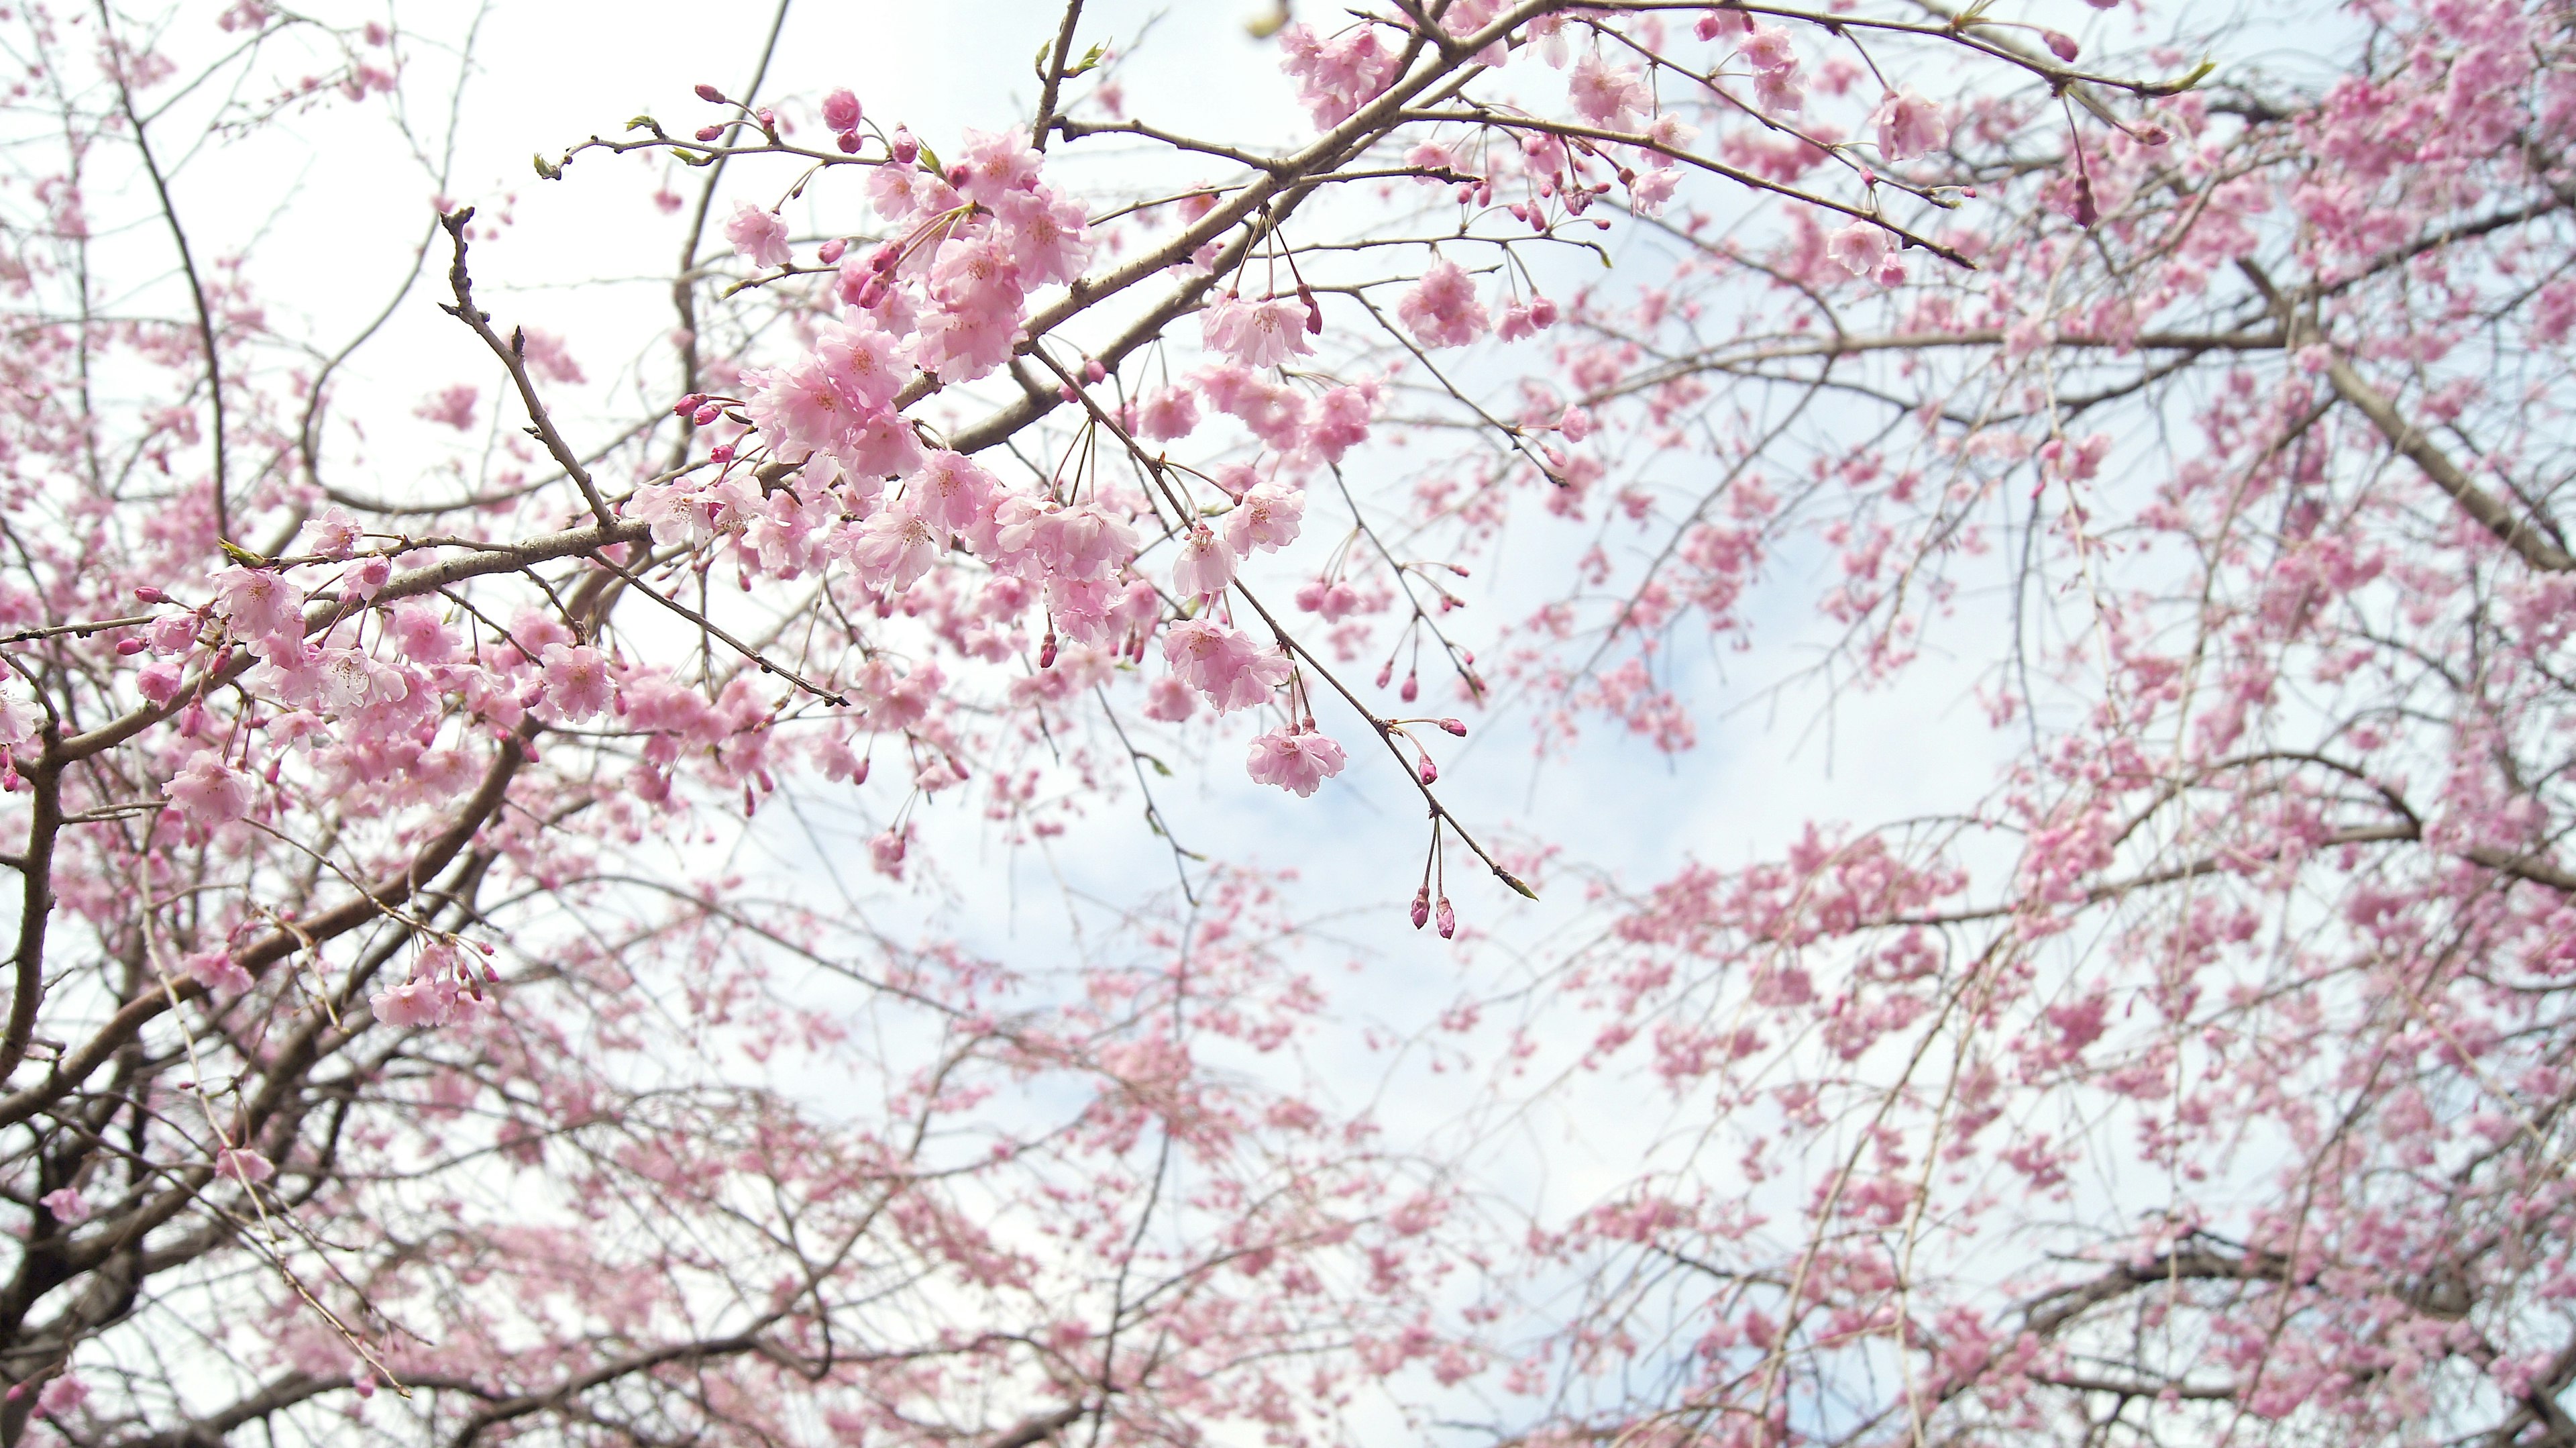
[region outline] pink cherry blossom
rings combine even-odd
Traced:
[[[593,647],[552,644],[545,648],[542,655],[545,695],[549,704],[562,719],[578,722],[608,711],[615,692],[614,674],[607,658]]]
[[[791,259],[787,228],[776,213],[744,201],[724,225],[725,233],[736,253],[758,268],[785,267]]]
[[[1248,490],[1224,520],[1225,536],[1236,557],[1249,557],[1255,549],[1274,552],[1297,541],[1305,506],[1304,492],[1266,481]]]
[[[1345,752],[1339,744],[1323,734],[1303,729],[1275,729],[1259,735],[1251,742],[1248,768],[1252,780],[1289,790],[1302,797],[1310,797],[1324,780],[1339,775],[1345,766]]]
[[[225,620],[236,637],[255,638],[300,631],[303,596],[300,590],[270,569],[232,568],[217,573],[213,580],[216,613]]]
[[[199,751],[182,771],[163,786],[162,793],[186,819],[202,827],[242,818],[248,811],[250,799],[248,780],[211,751]]]
[[[1912,159],[1943,147],[1948,141],[1948,121],[1938,105],[1909,87],[1888,93],[1869,119],[1875,129],[1881,155],[1890,162]]]
[[[1489,327],[1489,316],[1477,296],[1474,280],[1452,261],[1437,260],[1398,303],[1397,315],[1424,346],[1443,347],[1467,345],[1482,336]]]
[[[1183,536],[1173,571],[1174,594],[1186,599],[1213,598],[1223,593],[1234,577],[1237,555],[1226,539],[1203,525],[1197,525]]]
[[[1243,633],[1202,617],[1172,626],[1164,635],[1164,653],[1176,676],[1201,692],[1220,713],[1250,707],[1268,701],[1275,689],[1289,679],[1293,666],[1277,650],[1257,645]]]
[[[1837,264],[1857,276],[1869,276],[1885,261],[1891,249],[1886,229],[1870,221],[1856,221],[1828,235],[1826,242],[1826,254]]]
[[[1310,315],[1306,304],[1292,295],[1251,302],[1229,293],[1210,302],[1202,314],[1203,337],[1208,347],[1226,354],[1245,367],[1260,368],[1283,364],[1292,358],[1313,352],[1306,333]]]

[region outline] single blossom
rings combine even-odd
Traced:
[[[760,269],[786,266],[791,258],[787,229],[782,219],[775,213],[745,201],[725,224],[725,233],[737,253]]]
[[[215,1161],[216,1171],[220,1177],[236,1180],[247,1185],[255,1185],[269,1180],[275,1176],[275,1166],[259,1150],[243,1147],[227,1147],[218,1151]]]
[[[431,1027],[444,1024],[451,1014],[453,988],[442,989],[441,983],[414,977],[370,997],[370,1007],[377,1020],[398,1028]]]
[[[1868,120],[1876,128],[1881,156],[1890,162],[1910,159],[1940,148],[1948,142],[1948,124],[1939,106],[1909,87],[1887,94]]]
[[[1250,302],[1230,292],[1210,303],[1202,313],[1203,341],[1212,350],[1223,352],[1245,367],[1258,368],[1283,364],[1293,357],[1312,353],[1307,337],[1311,314],[1306,304],[1294,295]]]
[[[242,818],[247,813],[250,797],[247,776],[230,768],[212,751],[199,751],[186,768],[162,787],[165,796],[187,820],[204,827]]]
[[[211,948],[191,953],[181,959],[180,968],[186,976],[208,990],[228,994],[239,994],[252,988],[253,978],[225,949]]]
[[[1826,240],[1826,256],[1856,276],[1871,275],[1887,259],[1890,247],[1888,233],[1876,223],[1857,221],[1830,234]]]
[[[1197,705],[1197,697],[1183,680],[1171,675],[1163,675],[1150,680],[1146,687],[1147,702],[1143,710],[1147,717],[1164,722],[1177,723],[1186,721],[1194,715]]]
[[[614,677],[608,659],[593,647],[553,644],[542,651],[544,690],[548,702],[562,718],[572,721],[585,720],[610,709],[614,694]]]
[[[1443,259],[1435,262],[1398,303],[1397,315],[1420,342],[1429,347],[1464,346],[1482,336],[1489,326],[1488,314],[1476,294],[1474,282],[1456,263]]]
[[[1300,530],[1305,500],[1303,491],[1273,481],[1260,483],[1245,493],[1225,520],[1225,537],[1237,557],[1249,557],[1256,548],[1273,552],[1294,542]]]
[[[76,1225],[88,1219],[92,1212],[91,1205],[77,1188],[66,1186],[45,1194],[39,1198],[40,1203],[60,1222],[67,1226]]]
[[[301,633],[302,592],[277,573],[266,569],[231,568],[218,572],[213,579],[216,613],[225,619],[235,637],[250,639],[292,632]]]
[[[1173,574],[1175,593],[1186,599],[1212,598],[1224,592],[1233,577],[1236,564],[1235,551],[1226,540],[1202,524],[1193,527],[1182,541]]]
[[[1251,779],[1292,791],[1301,797],[1310,797],[1323,781],[1341,773],[1346,763],[1345,750],[1335,741],[1319,732],[1303,729],[1273,729],[1251,740],[1248,767]]]

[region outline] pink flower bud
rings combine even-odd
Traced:
[[[692,393],[685,396],[674,405],[673,410],[675,415],[686,417],[691,416],[707,403],[707,399],[703,393]]]
[[[128,637],[118,641],[114,646],[116,654],[120,656],[129,656],[142,652],[149,646],[146,639],[139,637]]]
[[[695,138],[702,143],[712,143],[718,141],[723,134],[724,126],[715,124],[711,124],[700,128],[695,133]]]
[[[1105,368],[1096,358],[1086,362],[1083,373],[1086,382],[1095,384],[1103,381],[1106,375]]]
[[[1426,925],[1430,912],[1430,897],[1427,885],[1419,889],[1411,905],[1411,918],[1413,926],[1418,930]]]
[[[720,467],[729,464],[736,457],[735,448],[730,444],[721,444],[710,449],[710,460]]]
[[[703,405],[694,412],[691,419],[694,424],[701,426],[711,425],[722,417],[723,411],[721,404],[710,402]]]
[[[823,121],[828,128],[837,132],[851,132],[860,124],[863,114],[861,104],[852,91],[846,88],[832,90],[825,98],[821,110]]]
[[[170,601],[168,595],[156,587],[149,585],[142,585],[133,588],[133,595],[138,601],[149,604],[157,604]]]
[[[2063,62],[2074,62],[2079,54],[2079,46],[2072,37],[2054,30],[2043,30],[2043,39],[2050,51]]]
[[[1417,672],[1409,671],[1399,691],[1400,698],[1407,703],[1412,703],[1418,698],[1420,690]]]
[[[1468,731],[1463,721],[1455,718],[1444,718],[1438,721],[1438,727],[1457,737],[1465,737]]]
[[[1438,775],[1437,766],[1427,754],[1418,759],[1417,773],[1422,784],[1426,786],[1436,782]]]
[[[825,265],[836,265],[845,252],[847,244],[845,239],[836,237],[824,242],[818,250],[818,259]]]
[[[1455,911],[1444,893],[1437,901],[1436,910],[1436,924],[1439,935],[1444,939],[1453,939],[1456,932]]]
[[[853,131],[839,133],[834,140],[837,148],[846,154],[855,154],[863,143],[859,134]]]
[[[892,160],[899,165],[909,166],[917,160],[919,155],[919,143],[906,127],[899,126],[889,139],[889,147]]]
[[[720,104],[725,102],[725,97],[721,90],[708,83],[700,83],[695,88],[696,95],[703,101]]]

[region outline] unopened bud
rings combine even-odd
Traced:
[[[917,160],[920,149],[918,141],[906,127],[898,127],[889,140],[891,157],[897,164],[909,166]]]
[[[1086,361],[1083,373],[1086,382],[1096,384],[1105,380],[1106,374],[1104,366],[1096,358]]]
[[[1417,774],[1422,784],[1426,786],[1436,782],[1438,775],[1437,766],[1427,754],[1418,759]]]
[[[1411,905],[1410,913],[1413,926],[1418,930],[1424,927],[1428,921],[1431,906],[1428,885],[1419,890]]]
[[[721,418],[723,410],[720,404],[710,402],[703,405],[692,414],[692,420],[696,425],[703,426],[711,425]]]
[[[130,656],[144,651],[148,646],[147,640],[139,637],[130,637],[117,641],[114,651],[121,656]]]
[[[720,104],[725,102],[726,98],[722,91],[710,84],[700,83],[695,88],[696,95],[703,101]]]
[[[1456,737],[1465,737],[1468,731],[1463,721],[1455,718],[1444,718],[1438,721],[1438,727]]]
[[[856,131],[846,131],[836,135],[836,147],[846,154],[855,154],[862,146],[862,137]]]
[[[1453,939],[1456,932],[1456,921],[1454,909],[1444,893],[1437,901],[1436,910],[1436,920],[1438,933],[1444,939]]]
[[[673,407],[673,414],[684,417],[691,416],[707,404],[707,397],[701,393],[691,393],[679,400]]]
[[[143,603],[156,604],[170,601],[168,595],[156,587],[149,585],[140,585],[133,588],[133,596]]]
[[[836,265],[846,251],[847,241],[842,238],[833,238],[823,243],[818,250],[818,258],[823,265]]]
[[[2079,56],[2079,46],[2072,37],[2054,30],[2042,30],[2043,39],[2049,49],[2059,60],[2072,63]]]
[[[701,143],[712,143],[718,141],[722,136],[724,128],[721,124],[712,124],[699,128],[695,133],[695,138]]]
[[[1410,670],[1399,691],[1400,698],[1408,704],[1418,699],[1419,691],[1418,673]]]

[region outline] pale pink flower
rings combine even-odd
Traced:
[[[1255,302],[1229,293],[1208,304],[1202,314],[1203,342],[1211,349],[1225,353],[1246,367],[1257,368],[1283,364],[1294,356],[1309,355],[1313,349],[1306,338],[1311,313],[1304,302],[1292,295]]]
[[[1884,160],[1901,162],[1945,146],[1949,127],[1940,107],[1909,87],[1887,94],[1868,120],[1877,128],[1879,147]]]
[[[850,546],[851,563],[868,586],[897,593],[908,588],[926,574],[936,561],[944,542],[938,529],[903,508],[891,507],[880,510],[860,526]]]
[[[178,696],[184,680],[183,671],[177,663],[166,659],[158,659],[140,669],[135,676],[136,689],[149,702],[156,706],[165,705]]]
[[[217,1152],[215,1164],[218,1175],[252,1185],[270,1180],[275,1174],[275,1167],[262,1153],[248,1147],[226,1147]]]
[[[29,704],[0,693],[0,750],[14,748],[35,738],[39,727],[39,717],[36,710]]]
[[[390,581],[393,565],[391,558],[382,554],[375,554],[360,560],[348,573],[344,585],[344,593],[361,601],[370,599]]]
[[[1000,221],[1009,235],[1009,246],[1024,281],[1070,283],[1079,277],[1091,251],[1085,210],[1077,204],[1057,198],[1043,188],[1009,194],[994,205]]]
[[[593,647],[552,644],[542,651],[545,696],[558,715],[571,722],[587,719],[610,708],[614,694],[614,678],[608,659]]]
[[[1827,257],[1858,277],[1872,274],[1886,258],[1889,251],[1889,237],[1882,227],[1868,221],[1857,221],[1828,235],[1825,248]]]
[[[1398,316],[1424,345],[1434,347],[1465,345],[1482,336],[1489,326],[1488,313],[1477,296],[1473,280],[1454,263],[1444,259],[1435,262],[1398,304]]]
[[[848,88],[837,88],[826,95],[821,108],[821,118],[828,129],[840,133],[854,131],[863,119],[862,107],[857,97]]]
[[[240,819],[247,813],[250,799],[248,777],[228,767],[212,751],[199,751],[187,767],[162,787],[164,795],[189,821],[204,826]]]
[[[1629,188],[1630,206],[1636,213],[1647,216],[1659,216],[1676,189],[1679,174],[1675,168],[1661,167],[1637,173]]]
[[[236,994],[248,991],[253,983],[252,977],[225,949],[211,948],[191,953],[180,960],[181,973],[209,991]]]
[[[275,572],[263,569],[232,568],[218,572],[213,580],[216,613],[225,618],[235,636],[247,639],[291,632],[301,634],[302,592]]]
[[[414,409],[414,416],[461,431],[469,431],[474,425],[479,393],[473,385],[451,385],[425,400]]]
[[[1351,26],[1328,39],[1320,39],[1304,25],[1290,25],[1278,37],[1285,53],[1282,69],[1300,81],[1300,97],[1319,127],[1336,127],[1392,82],[1401,57],[1372,24],[1363,23]]]
[[[968,198],[993,207],[1010,194],[1037,186],[1041,156],[1029,147],[1027,132],[1015,126],[999,132],[986,132],[969,128],[964,131],[964,146],[959,158],[965,177],[960,187]]]
[[[93,1210],[84,1195],[75,1187],[66,1186],[43,1195],[39,1201],[57,1220],[67,1226],[76,1225],[88,1219]]]
[[[62,1417],[76,1411],[85,1403],[90,1390],[78,1375],[66,1372],[48,1381],[38,1395],[37,1408],[48,1417]]]
[[[725,233],[737,253],[760,269],[786,266],[791,258],[787,227],[776,213],[745,201],[725,224]]]
[[[1576,112],[1593,125],[1620,131],[1633,130],[1642,112],[1652,104],[1649,89],[1633,67],[1609,64],[1596,52],[1581,57],[1568,74],[1568,97]]]
[[[371,1010],[378,1021],[397,1028],[434,1027],[445,1023],[450,1014],[451,994],[436,982],[415,977],[373,995],[370,1000]]]
[[[1337,742],[1318,732],[1301,729],[1273,729],[1251,740],[1247,770],[1254,781],[1290,790],[1301,797],[1310,797],[1324,780],[1338,775],[1345,767],[1346,753]]]
[[[1274,648],[1257,645],[1243,633],[1205,618],[1185,621],[1172,627],[1165,635],[1164,653],[1175,674],[1205,695],[1220,713],[1266,702],[1293,673],[1291,662]]]
[[[436,664],[448,662],[456,656],[457,641],[439,615],[435,605],[410,601],[393,609],[387,627],[404,656],[417,664]]]
[[[1147,396],[1138,410],[1137,435],[1149,440],[1173,440],[1187,436],[1197,427],[1200,417],[1193,394],[1183,387],[1164,387]]]
[[[814,351],[841,396],[857,399],[864,411],[879,411],[891,404],[909,376],[910,369],[901,364],[902,341],[878,328],[862,314],[853,314],[851,321],[824,325],[818,336]]]
[[[1192,717],[1196,709],[1196,696],[1185,682],[1173,675],[1161,675],[1147,683],[1144,712],[1147,717],[1163,722],[1180,723]]]
[[[1184,598],[1210,598],[1223,593],[1233,577],[1236,561],[1235,552],[1228,542],[1203,525],[1197,525],[1182,541],[1173,574],[1175,593]]]
[[[306,551],[326,558],[344,559],[353,551],[363,535],[362,526],[344,509],[334,505],[304,525],[303,542]]]
[[[1044,514],[1037,519],[1028,546],[1054,574],[1072,578],[1096,577],[1114,571],[1133,557],[1139,542],[1133,528],[1095,504],[1088,503]]]
[[[202,628],[202,620],[194,613],[182,612],[162,615],[146,626],[145,632],[148,643],[154,652],[167,655],[185,654],[194,647]]]
[[[902,830],[887,830],[871,838],[868,848],[872,867],[879,873],[900,880],[912,830],[907,824]]]
[[[1248,558],[1256,548],[1273,552],[1294,542],[1300,531],[1305,498],[1303,491],[1272,482],[1261,483],[1246,492],[1225,521],[1226,538],[1236,556]]]
[[[920,472],[912,481],[907,500],[926,523],[955,533],[973,528],[989,506],[999,486],[992,476],[962,455],[947,450],[929,453]]]

